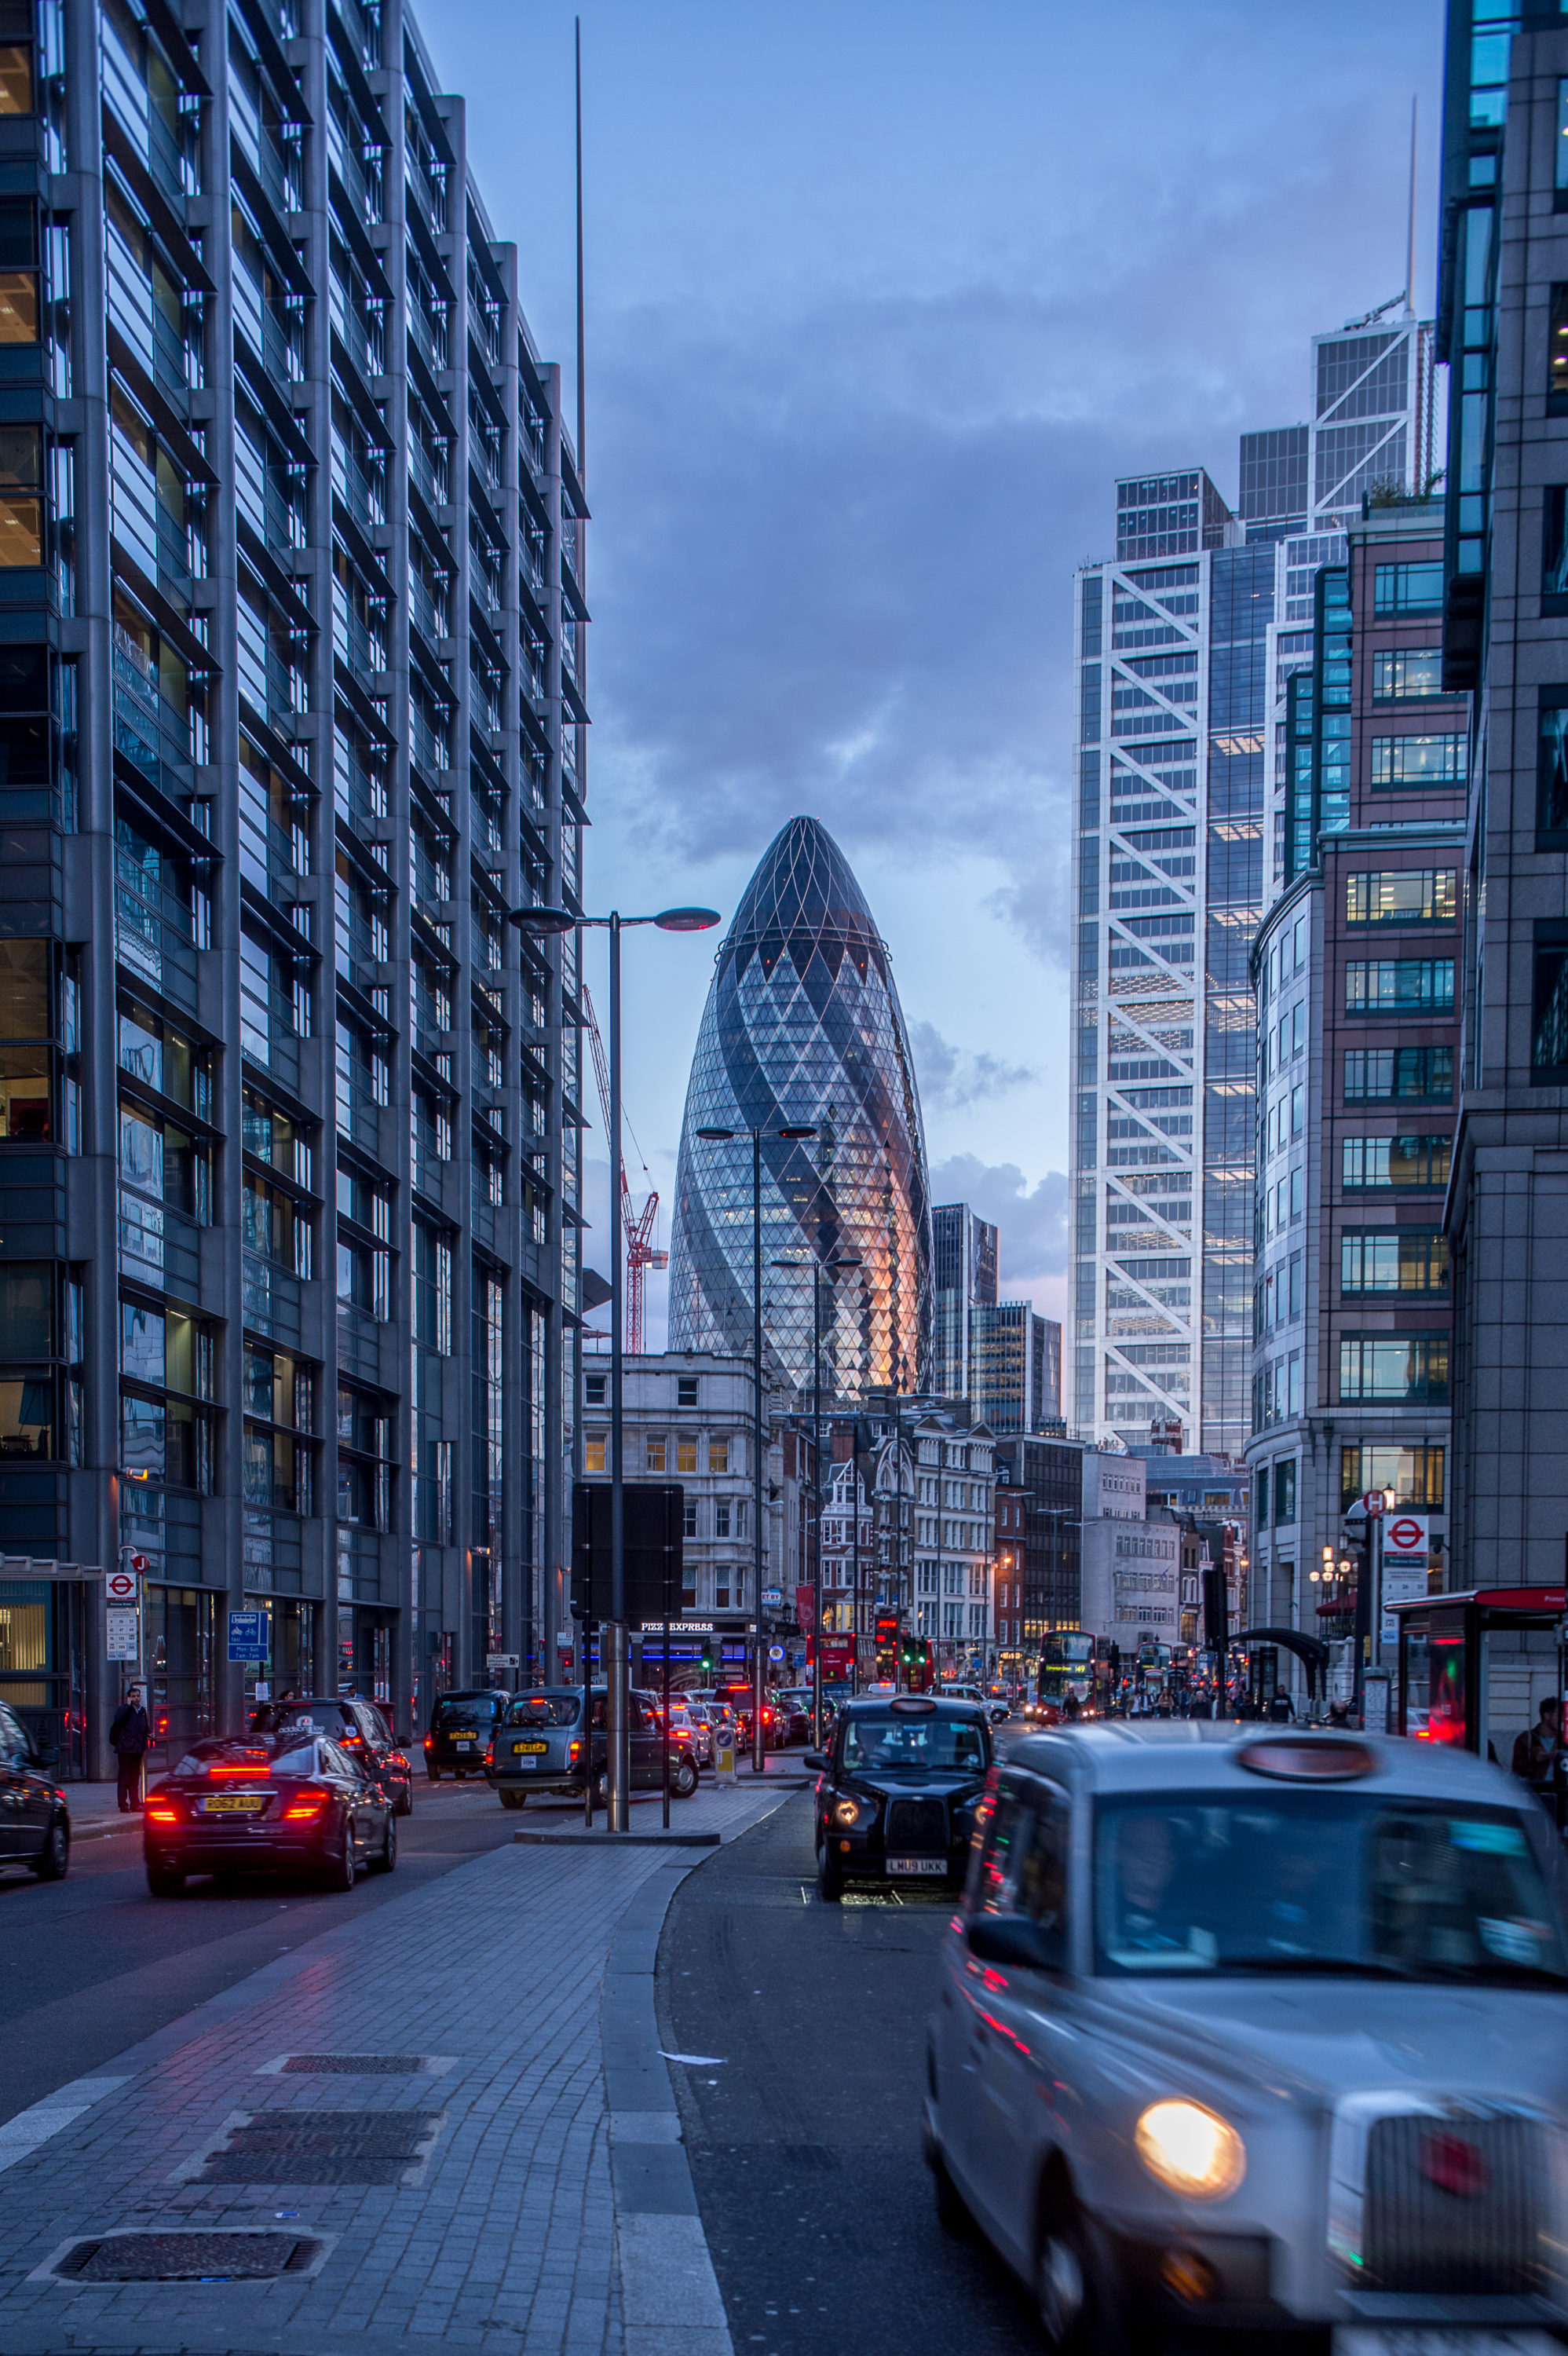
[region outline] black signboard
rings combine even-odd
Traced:
[[[680,1619],[683,1558],[684,1488],[680,1483],[625,1483],[624,1492],[624,1615],[630,1623]],[[571,1605],[574,1617],[607,1621],[612,1615],[612,1493],[609,1482],[574,1482]]]

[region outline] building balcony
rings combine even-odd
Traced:
[[[192,1220],[163,1205],[153,1203],[128,1192],[122,1192],[119,1206],[119,1263],[122,1275],[156,1290],[171,1291],[194,1303],[198,1301],[200,1272],[199,1229]]]
[[[190,910],[145,878],[141,870],[122,858],[116,879],[116,954],[121,963],[165,995],[194,1012],[197,1002],[197,965]]]
[[[248,1250],[242,1253],[242,1314],[245,1326],[285,1346],[298,1348],[301,1339],[302,1284],[297,1278],[260,1255]]]

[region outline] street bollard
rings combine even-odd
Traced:
[[[721,1730],[717,1739],[715,1753],[714,1780],[716,1785],[735,1787],[737,1783],[734,1736],[732,1729]]]

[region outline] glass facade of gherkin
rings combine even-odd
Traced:
[[[681,1140],[670,1267],[669,1346],[750,1354],[753,1300],[751,1130],[761,1129],[764,1352],[769,1380],[803,1392],[812,1387],[812,1260],[859,1255],[859,1262],[823,1284],[823,1394],[855,1398],[878,1387],[912,1394],[925,1384],[929,1356],[932,1232],[923,1125],[910,1044],[885,947],[846,859],[817,820],[795,817],[781,830],[758,865],[720,950],[693,1062]],[[785,1141],[777,1131],[808,1124],[818,1131],[812,1140]],[[704,1127],[734,1130],[729,1141],[700,1138]]]

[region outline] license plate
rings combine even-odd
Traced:
[[[889,1874],[913,1875],[942,1875],[947,1871],[947,1859],[941,1858],[890,1858],[885,1861]]]
[[[457,1735],[453,1738],[458,1747],[469,1748],[474,1747],[476,1738],[471,1735]]]
[[[1337,2327],[1333,2337],[1334,2356],[1561,2356],[1559,2344],[1544,2332],[1531,2330],[1446,2329],[1424,2326],[1369,2328],[1359,2326]]]
[[[199,1804],[202,1815],[255,1815],[264,1809],[268,1803],[268,1794],[233,1794],[206,1796]]]
[[[538,1742],[517,1742],[513,1745],[514,1755],[524,1756],[524,1755],[536,1756],[547,1754],[548,1746],[544,1741]]]

